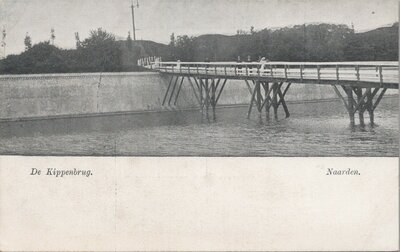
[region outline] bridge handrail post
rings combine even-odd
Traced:
[[[339,82],[339,66],[337,65],[335,66],[336,72],[336,80],[338,84]]]
[[[285,75],[285,80],[287,80],[287,66],[285,63],[284,67]]]
[[[227,75],[226,68],[226,64],[224,67],[224,71],[225,77]]]
[[[199,74],[199,68],[198,64],[196,64],[197,72],[198,76]]]
[[[188,73],[190,76],[190,65],[189,64],[187,65]]]
[[[215,65],[214,67],[215,75],[217,75],[217,66]]]
[[[383,85],[383,75],[382,66],[379,66],[379,70],[380,84],[381,88]]]
[[[176,72],[174,70],[174,65],[172,65],[172,73]]]
[[[274,69],[273,65],[270,65],[270,74],[272,78],[273,76],[273,67]]]
[[[245,67],[246,71],[246,76],[248,76],[248,65],[246,63],[246,69]]]
[[[237,76],[237,66],[235,64],[234,69],[235,76]]]
[[[318,82],[320,82],[320,65],[317,65],[317,72]]]
[[[305,66],[301,65],[300,66],[300,74],[301,82],[303,82],[303,67]]]
[[[357,81],[361,81],[360,80],[359,65],[357,65],[355,66],[356,74]]]

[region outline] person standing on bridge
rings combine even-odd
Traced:
[[[237,70],[238,74],[241,74],[242,72],[242,66],[239,64],[238,65],[237,69],[239,70]],[[239,55],[237,58],[237,63],[239,63],[243,62],[241,60],[241,58]]]
[[[260,72],[262,75],[265,71],[266,67],[266,65],[268,61],[265,57],[262,57],[260,61],[261,65],[260,68]]]
[[[206,64],[205,67],[205,72],[207,73],[209,66],[209,64]],[[210,63],[210,60],[207,56],[205,59],[205,63]]]
[[[249,71],[249,75],[253,74],[252,73],[252,65],[251,64],[247,66]],[[251,57],[249,54],[247,57],[247,62],[250,63],[251,63]]]
[[[156,57],[154,61],[154,66],[155,68],[159,68],[160,64],[159,65],[160,61],[160,58],[158,57]]]

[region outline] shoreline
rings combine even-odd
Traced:
[[[122,111],[108,112],[93,113],[71,114],[60,115],[46,116],[24,117],[18,118],[1,118],[0,123],[15,122],[33,121],[62,119],[75,118],[98,117],[109,116],[130,115],[141,114],[160,113],[171,112],[192,111],[199,110],[199,106],[194,106],[196,107],[179,108],[165,107],[165,109],[145,110]],[[304,100],[292,101],[288,101],[285,103],[292,104],[299,104],[320,103],[329,102],[340,101],[340,98],[326,98],[324,99]],[[216,110],[221,109],[241,107],[245,107],[250,105],[247,103],[241,103],[243,104],[220,105],[216,107]],[[384,95],[383,99],[389,99],[398,98],[398,95],[392,94]]]

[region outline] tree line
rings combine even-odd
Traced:
[[[299,25],[275,30],[265,29],[257,31],[252,26],[249,31],[238,30],[236,35],[231,36],[219,35],[204,35],[196,37],[191,37],[186,35],[176,36],[172,32],[168,46],[150,41],[132,41],[129,33],[125,41],[116,41],[114,35],[100,28],[90,32],[89,37],[81,41],[78,33],[75,33],[76,49],[65,50],[54,45],[55,34],[52,29],[51,40],[32,45],[30,36],[26,35],[25,40],[26,51],[18,55],[11,55],[0,61],[0,74],[39,73],[94,72],[141,71],[146,70],[137,65],[137,61],[140,57],[153,56],[161,56],[163,60],[200,61],[257,61],[263,56],[272,61],[398,61],[398,22],[389,27],[384,27],[362,33],[356,33],[346,25],[324,24]]]
[[[172,33],[169,45],[170,52],[167,56],[167,60],[196,61],[238,61],[257,60],[261,57],[265,57],[272,61],[398,61],[398,23],[394,23],[391,27],[379,28],[368,32],[360,33],[355,33],[354,30],[345,25],[323,24],[298,25],[290,28],[287,27],[275,30],[265,29],[256,32],[252,26],[248,32],[239,29],[236,35],[232,36],[216,35],[205,35],[197,37],[190,37],[186,35],[175,37]]]
[[[0,73],[5,74],[53,73],[84,72],[104,72],[127,71],[144,71],[136,63],[141,50],[138,46],[134,46],[129,34],[126,41],[121,42],[116,40],[114,35],[100,28],[99,29],[90,31],[89,37],[80,42],[79,34],[75,33],[76,43],[76,49],[63,49],[59,48],[49,41],[39,42],[33,46],[29,34],[25,37],[24,42],[26,50],[18,55],[10,55],[6,58],[0,61]]]

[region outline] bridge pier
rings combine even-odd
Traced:
[[[173,75],[170,80],[166,91],[163,99],[162,106],[165,106],[167,103],[169,107],[170,105],[171,107],[171,101],[174,99],[173,105],[176,106],[180,92],[181,89],[183,84],[184,77],[182,75],[179,86],[178,85],[179,80],[180,76],[176,76],[175,81],[173,81],[174,77]],[[175,94],[176,87],[178,86],[177,92]],[[172,91],[171,88],[171,86],[172,87]],[[168,99],[168,104],[167,102]],[[175,99],[174,97],[175,95]]]
[[[373,99],[371,89],[367,89],[367,100],[368,104],[367,109],[369,114],[370,122],[371,125],[374,125],[374,111],[372,109],[373,106],[372,97]]]
[[[213,111],[214,119],[215,117],[215,110],[219,99],[225,86],[227,79],[224,80],[221,86],[220,84],[222,79],[208,78],[199,78],[193,77],[195,82],[191,81],[191,77],[186,77],[189,81],[189,83],[194,93],[195,97],[199,104],[200,108],[202,112],[206,109],[207,115],[210,107],[211,107]],[[176,77],[173,75],[169,81],[162,103],[162,106],[171,106],[172,103],[176,107],[185,76],[181,76],[177,75]]]
[[[206,114],[208,115],[210,105],[213,111],[213,116],[215,120],[216,116],[216,107],[218,103],[220,97],[227,81],[227,79],[224,80],[222,85],[220,85],[222,79],[210,78],[198,78],[192,77],[195,81],[197,88],[198,93],[200,98],[198,99],[200,108],[203,114],[205,106],[206,110]],[[189,77],[188,79],[193,87],[193,83]],[[197,93],[194,87],[194,92],[197,98]]]
[[[266,118],[269,119],[270,115],[270,109],[272,106],[274,113],[274,118],[278,120],[278,109],[281,104],[285,112],[286,117],[287,119],[290,115],[289,111],[284,98],[291,84],[292,83],[287,83],[286,87],[282,93],[282,89],[284,82],[273,82],[270,87],[269,82],[265,82],[257,80],[253,82],[254,86],[253,90],[250,90],[251,94],[251,99],[248,112],[248,117],[249,119],[254,105],[256,105],[258,111],[260,116],[264,107],[265,108]],[[264,90],[264,95],[262,92],[261,86]]]
[[[176,106],[178,101],[183,84],[184,79],[187,78],[201,109],[202,113],[204,112],[208,115],[210,106],[212,110],[214,119],[216,118],[216,107],[226,83],[229,78],[216,75],[212,76],[201,74],[191,76],[186,74],[171,75],[161,106]],[[370,121],[370,125],[374,126],[374,112],[389,87],[381,85],[368,85],[365,83],[345,83],[341,84],[337,81],[336,83],[331,85],[336,93],[341,99],[348,113],[351,126],[355,126],[355,115],[358,115],[359,124],[361,127],[365,126],[364,112],[368,111]],[[273,108],[274,117],[277,121],[279,108],[281,105],[287,118],[291,116],[285,100],[285,96],[291,84],[290,82],[279,81],[274,79],[259,78],[239,78],[244,79],[251,95],[250,105],[248,110],[247,117],[250,118],[253,108],[256,107],[261,118],[264,108],[267,121],[271,117],[270,109]]]
[[[270,102],[269,99],[266,99],[265,101],[265,105],[266,119],[268,120],[270,119],[270,115],[269,111],[270,105],[269,106]],[[264,90],[265,94],[264,92],[264,97],[268,97],[269,95],[270,90],[269,85],[269,83],[267,82],[263,83],[262,83]]]
[[[371,125],[374,125],[374,113],[387,89],[398,89],[398,62],[365,62],[361,63],[345,62],[251,62],[244,63],[220,62],[164,62],[145,59],[140,59],[139,64],[153,70],[163,73],[172,75],[161,105],[176,105],[183,83],[184,78],[188,79],[202,111],[206,108],[206,113],[211,105],[215,116],[215,109],[227,79],[234,80],[245,80],[251,95],[248,117],[250,117],[253,107],[257,107],[260,117],[265,107],[265,115],[268,120],[271,115],[270,110],[272,106],[275,120],[278,118],[278,110],[281,105],[287,117],[291,116],[284,98],[291,83],[300,83],[318,85],[331,85],[343,102],[348,113],[351,125],[355,125],[355,117],[357,113],[361,127],[365,124],[364,114],[367,110]],[[218,87],[222,78],[224,82],[222,87]],[[252,80],[254,89],[249,84]],[[287,85],[283,91],[284,81]],[[192,82],[192,77],[195,83]]]
[[[210,106],[209,92],[210,88],[209,90],[209,84],[208,79],[205,79],[205,84],[204,82],[205,86],[204,85],[205,89],[205,99],[206,113],[208,116],[209,104]],[[200,80],[202,83],[201,79]]]
[[[278,83],[276,82],[274,82],[272,87],[273,89],[273,93],[272,104],[274,112],[274,118],[277,119],[278,119],[278,103],[277,99],[278,91],[277,93],[278,87]]]
[[[351,88],[348,88],[344,86],[341,87],[345,90],[345,91],[348,97],[348,108],[347,108],[350,118],[350,122],[352,126],[355,125],[355,111],[354,106],[355,100],[354,102],[353,94]]]
[[[353,89],[357,96],[357,100],[360,107],[358,111],[359,117],[359,122],[360,126],[365,126],[364,118],[364,114],[366,107],[365,105],[364,107],[364,99],[363,97],[361,88],[353,88]]]
[[[331,85],[336,93],[341,99],[347,110],[349,115],[350,121],[351,126],[355,126],[355,115],[358,111],[359,123],[361,127],[365,126],[364,116],[364,112],[368,111],[371,126],[375,125],[374,124],[374,112],[383,97],[383,96],[387,89],[385,88],[374,88],[372,92],[372,88],[354,87],[342,85],[341,86],[347,96],[347,100],[335,85]],[[376,100],[374,102],[374,98],[379,92],[379,94]],[[354,99],[353,93],[356,95],[357,99]]]

